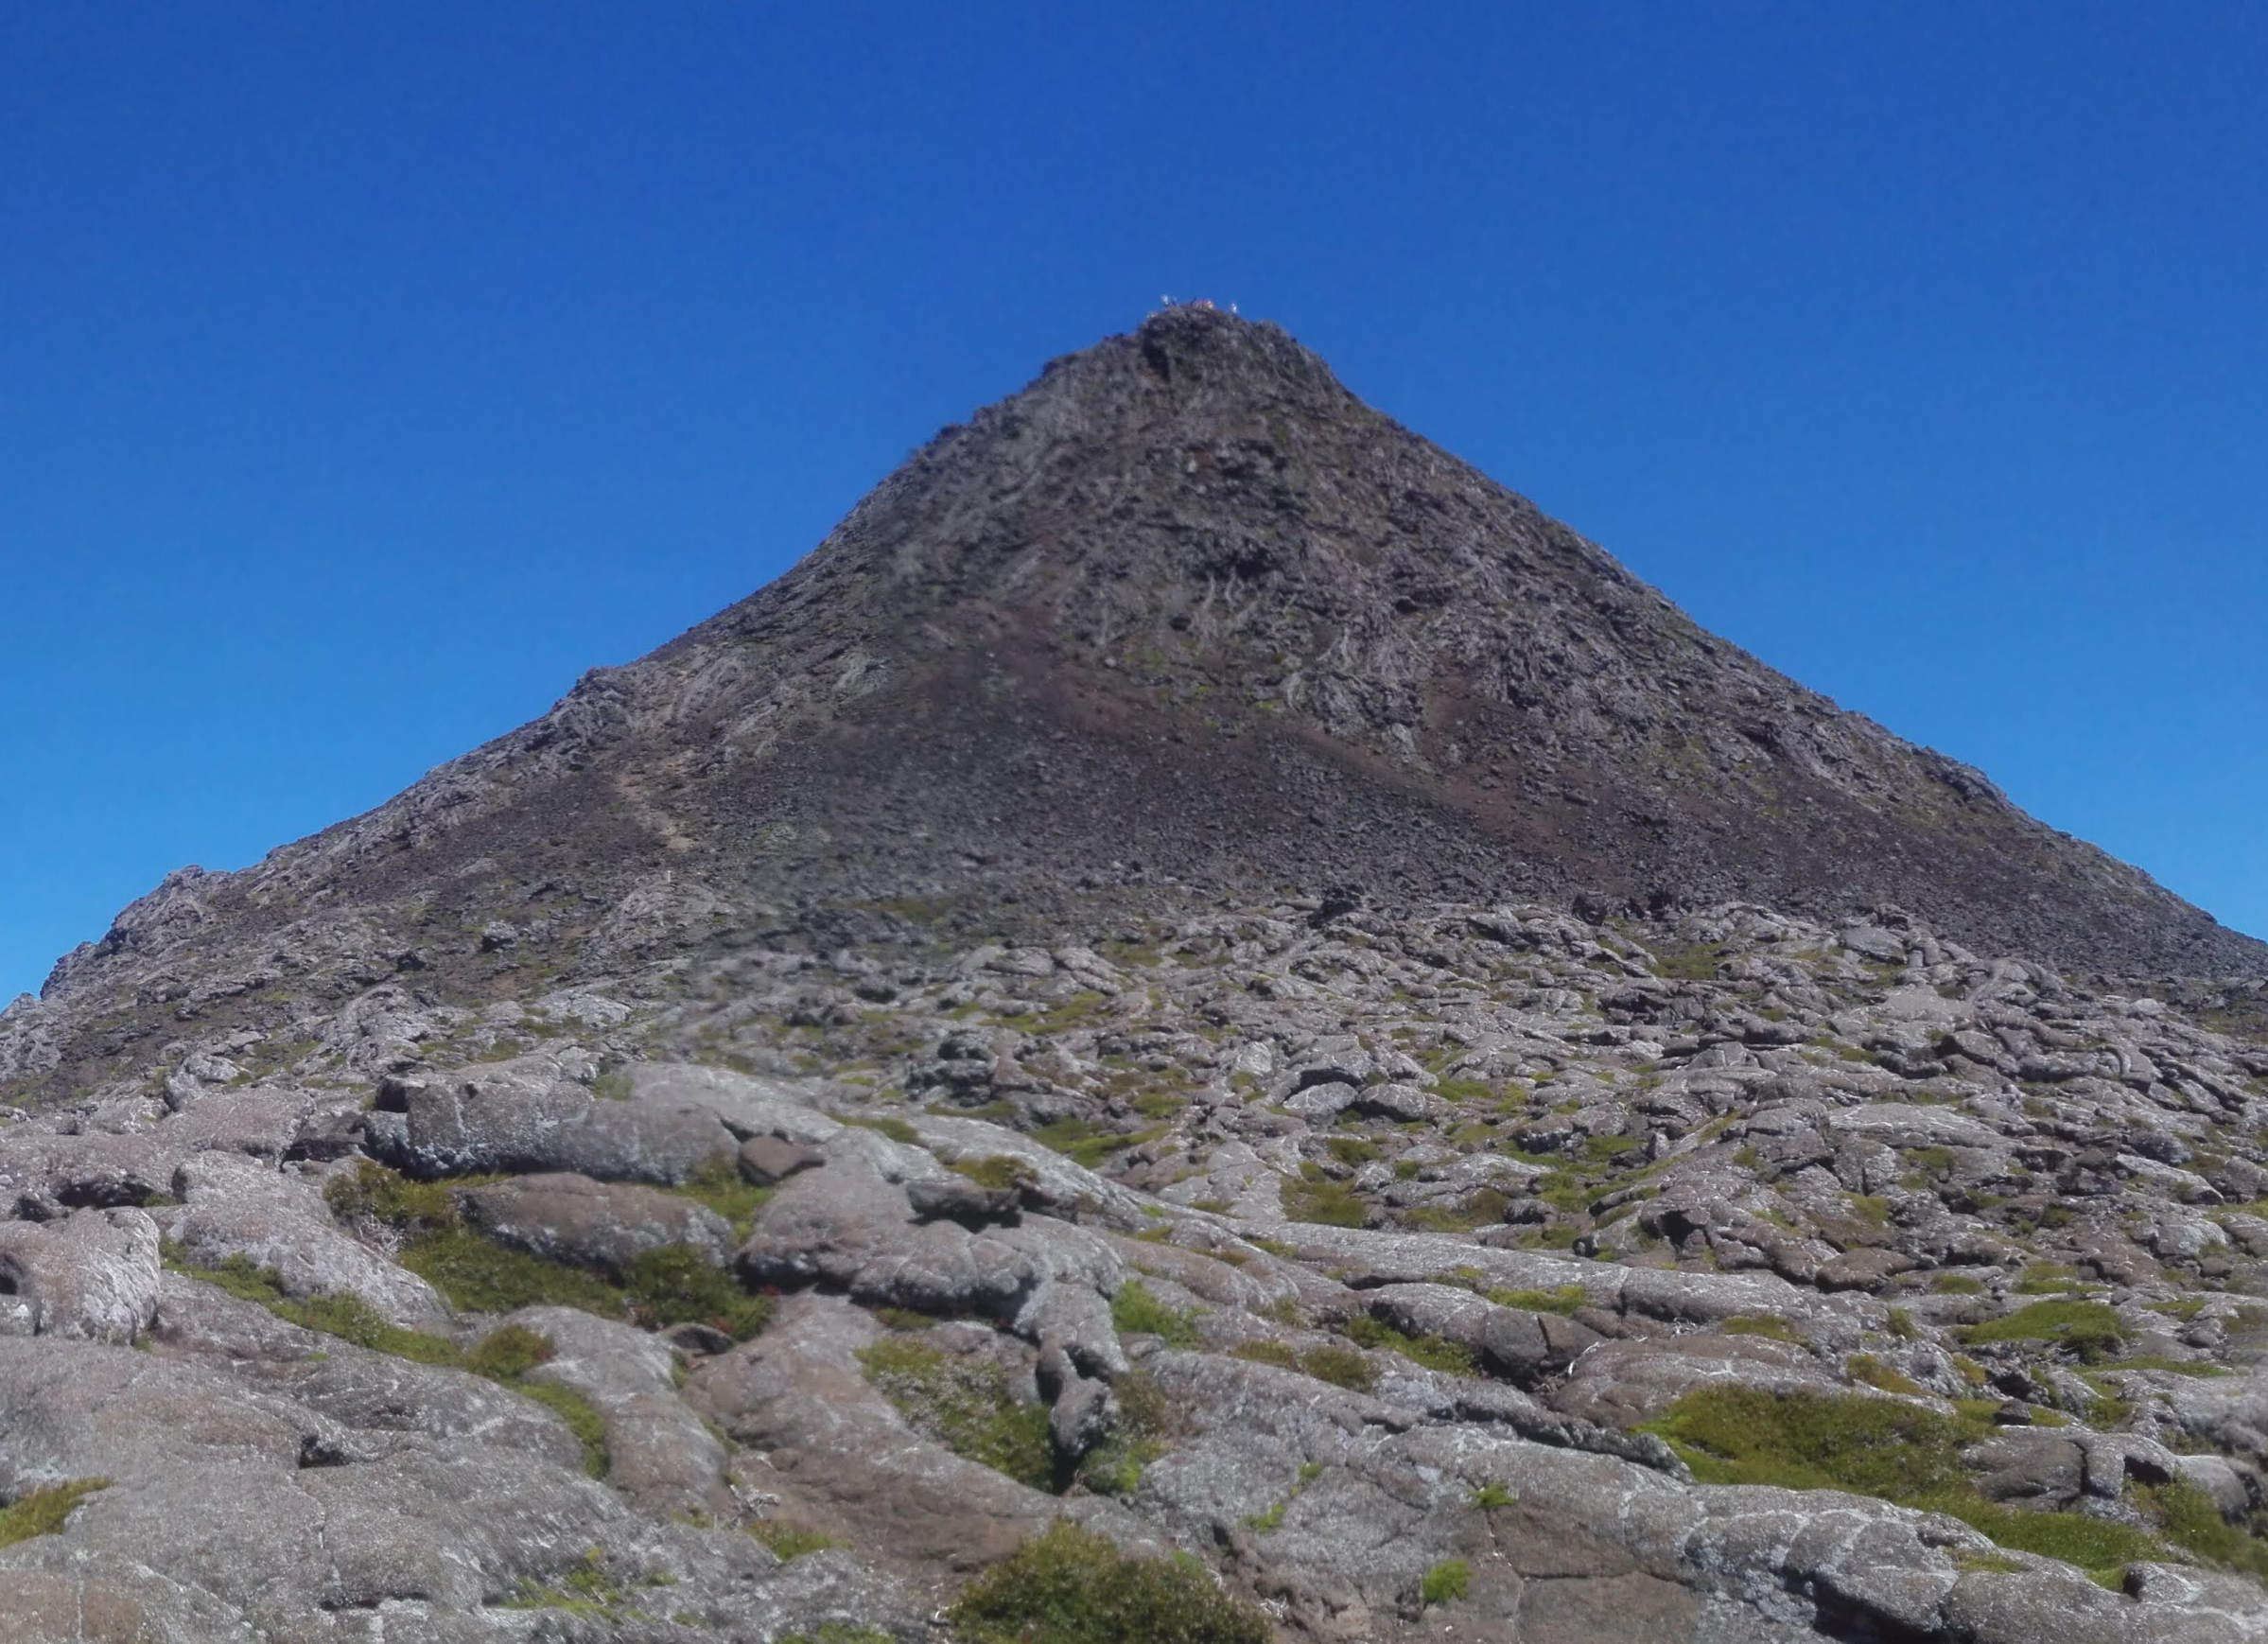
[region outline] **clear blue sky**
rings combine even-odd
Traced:
[[[538,712],[590,664],[628,660],[779,573],[913,446],[1061,354],[1137,323],[1160,291],[1236,300],[1318,348],[1355,391],[1574,523],[1711,626],[1841,702],[1983,767],[2035,813],[2135,861],[2235,926],[2268,934],[2268,9],[2254,4],[1666,4],[1081,8],[883,5],[26,4],[0,17],[0,1000],[179,864],[229,867],[382,799],[436,763]]]

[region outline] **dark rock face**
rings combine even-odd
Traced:
[[[1409,1644],[1451,1635],[1546,1643],[2261,1644],[2268,1635],[2268,986],[2260,953],[2120,866],[2021,817],[1984,782],[1832,708],[1702,634],[1586,544],[1358,404],[1281,332],[1178,310],[1076,358],[921,452],[781,583],[378,809],[236,875],[176,874],[0,1023],[0,1637],[16,1644],[930,1641],[961,1585],[1065,1518],[1137,1557],[1195,1557],[1257,1627],[1300,1644]]]
[[[1891,901],[1972,946],[2114,973],[2262,976],[2268,949],[2222,928],[2132,869],[2023,815],[1982,777],[1833,706],[1702,631],[1590,543],[1349,395],[1321,362],[1277,328],[1181,309],[1051,367],[1024,392],[938,435],[785,578],[636,664],[590,673],[546,717],[460,760],[383,807],[230,876],[183,870],[58,967],[41,1008],[0,1016],[0,1076],[67,1091],[183,1015],[248,1017],[278,980],[344,993],[407,971],[446,988],[541,963],[602,969],[618,956],[680,950],[762,918],[850,932],[906,911],[1035,932],[1084,901],[1121,906],[1264,887],[1352,898],[1552,898],[1600,918],[1744,899],[1819,917]]]

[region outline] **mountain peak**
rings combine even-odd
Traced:
[[[1049,365],[1026,389],[941,432],[877,487],[788,575],[635,664],[591,672],[544,717],[444,767],[398,798],[236,874],[183,876],[128,911],[111,936],[60,964],[47,996],[163,998],[176,972],[323,913],[334,950],[294,961],[368,972],[377,953],[422,953],[420,930],[525,923],[532,899],[566,967],[610,919],[636,925],[691,883],[711,922],[785,904],[848,929],[904,898],[941,900],[995,927],[1041,933],[1080,904],[1359,885],[1379,899],[1538,899],[1636,914],[1740,900],[1826,919],[1884,902],[1912,909],[1956,941],[2073,968],[2157,974],[2268,973],[2268,953],[2108,856],[2026,817],[1982,775],[1849,713],[1706,632],[1590,542],[1350,394],[1322,360],[1277,326],[1185,306]]]

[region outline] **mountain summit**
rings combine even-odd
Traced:
[[[44,994],[113,1023],[96,1041],[47,1013],[0,1029],[0,1076],[111,1058],[149,1003],[196,993],[206,977],[379,976],[397,961],[454,971],[468,931],[572,970],[597,942],[740,927],[750,908],[792,908],[800,927],[850,929],[903,906],[1037,932],[1079,900],[1161,904],[1179,896],[1352,889],[1372,899],[1527,897],[1639,915],[1741,899],[1822,918],[1893,903],[1978,948],[2125,974],[2262,973],[2268,953],[2124,865],[2025,815],[1979,773],[1845,711],[1707,633],[1594,545],[1360,401],[1285,331],[1207,309],[1177,308],[1050,366],[1024,391],[938,434],[782,579],[631,666],[594,671],[543,718],[437,771],[396,799],[233,875],[180,874],[58,966]]]

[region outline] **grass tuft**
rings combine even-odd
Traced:
[[[1470,1565],[1464,1561],[1452,1559],[1437,1564],[1427,1571],[1421,1582],[1420,1594],[1422,1603],[1429,1607],[1464,1599],[1469,1592],[1472,1577]]]
[[[1369,1207],[1348,1185],[1331,1181],[1311,1162],[1302,1164],[1300,1180],[1282,1179],[1279,1198],[1285,1216],[1295,1221],[1350,1228],[1362,1228],[1369,1222]]]
[[[1122,1285],[1110,1303],[1113,1326],[1122,1334],[1148,1334],[1158,1336],[1167,1346],[1185,1350],[1198,1346],[1201,1338],[1195,1324],[1200,1313],[1194,1309],[1173,1309],[1158,1298],[1141,1279],[1130,1279]]]
[[[784,1562],[803,1556],[845,1545],[841,1540],[807,1527],[787,1520],[766,1519],[752,1524],[748,1527],[750,1534]]]
[[[1499,1288],[1485,1291],[1485,1299],[1495,1304],[1527,1311],[1569,1316],[1588,1303],[1587,1292],[1581,1285],[1568,1285],[1548,1290],[1532,1288],[1509,1289]]]

